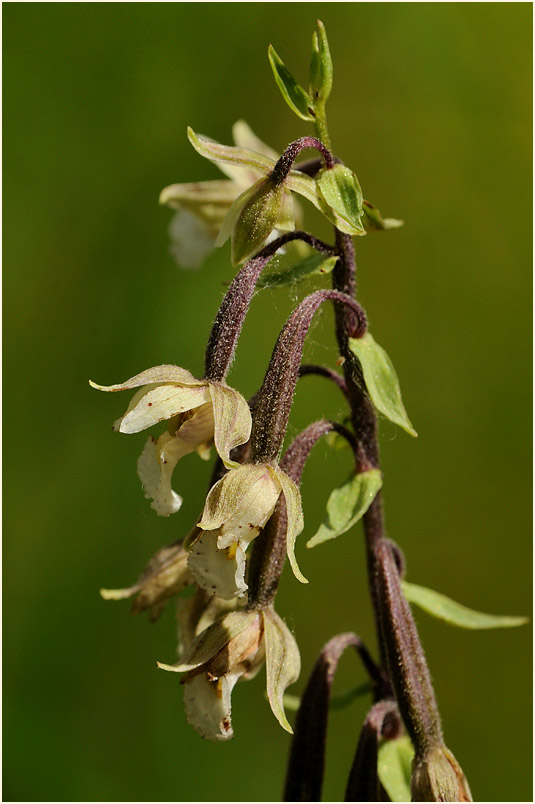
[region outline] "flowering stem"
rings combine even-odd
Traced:
[[[314,127],[318,138],[330,149],[331,147],[327,124],[327,119],[324,104],[317,104],[315,107],[315,112]]]
[[[385,534],[381,495],[379,491],[363,518],[367,558],[368,578],[375,618],[382,667],[388,670],[403,720],[418,752],[422,753],[431,745],[442,744],[440,719],[426,661],[410,608],[402,593],[394,554]],[[350,349],[348,342],[353,324],[351,309],[336,306],[336,333],[342,355],[345,359],[344,370],[354,430],[371,464],[379,469],[379,456],[376,415],[366,392],[361,370]],[[339,258],[333,271],[333,286],[342,292],[354,296],[356,292],[354,249],[350,237],[337,231],[336,238]]]
[[[378,750],[380,741],[384,737],[392,739],[398,736],[401,730],[401,724],[397,707],[393,700],[376,702],[367,715],[360,736],[355,758],[351,769],[345,793],[345,801],[353,802],[386,801],[391,801],[378,778]]]
[[[355,633],[343,633],[332,638],[323,648],[303,693],[295,724],[287,771],[284,793],[284,801],[320,801],[323,782],[330,696],[332,686],[339,661],[345,649],[351,646],[357,651],[374,683],[378,670],[361,640]]]
[[[306,364],[299,367],[299,378],[310,375],[315,375],[322,376],[329,379],[337,385],[345,396],[347,397],[347,386],[344,378],[337,372],[328,367],[312,364]]]
[[[280,247],[294,240],[301,240],[323,254],[334,255],[334,249],[317,238],[305,232],[294,231],[285,234],[268,244],[244,265],[230,285],[220,306],[210,333],[205,355],[205,378],[216,382],[224,380],[232,362],[238,339],[261,273]]]
[[[323,158],[326,169],[332,168],[335,164],[333,156],[328,148],[319,139],[309,136],[305,136],[291,143],[282,154],[274,168],[271,174],[271,179],[276,185],[281,183],[285,180],[293,166],[295,160],[302,150],[309,148],[313,148],[319,151]]]
[[[348,346],[354,322],[352,310],[337,305],[335,313],[336,323],[336,334],[341,354],[344,359],[343,365],[353,426],[371,465],[375,468],[380,468],[377,435],[377,421],[373,406],[366,392],[360,364]],[[363,518],[366,547],[368,578],[377,631],[381,664],[386,667],[386,659],[382,642],[378,596],[375,575],[375,544],[384,534],[381,493],[379,491]],[[339,258],[332,273],[333,287],[355,299],[357,286],[354,247],[350,236],[335,230],[338,254]]]
[[[277,459],[285,436],[292,402],[298,377],[304,341],[315,312],[324,301],[331,300],[337,303],[335,308],[348,307],[352,315],[352,324],[348,337],[362,337],[366,329],[366,317],[363,310],[354,299],[336,290],[320,290],[306,297],[293,312],[280,334],[275,347],[257,400],[251,437],[252,447],[252,459],[256,462],[269,462]]]
[[[387,660],[391,680],[395,690],[399,708],[408,732],[413,742],[417,755],[423,755],[430,747],[443,744],[440,718],[429,672],[414,620],[409,606],[401,590],[398,567],[390,544],[384,539],[379,539],[375,547],[377,579],[383,641],[386,647]]]

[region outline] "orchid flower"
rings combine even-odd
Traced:
[[[178,461],[185,455],[196,450],[204,457],[212,440],[221,459],[228,468],[238,465],[230,459],[230,450],[248,441],[251,428],[251,417],[248,404],[242,396],[224,383],[197,379],[188,371],[173,365],[161,365],[142,372],[120,384],[103,387],[90,381],[91,385],[100,390],[113,392],[138,388],[125,412],[113,425],[114,430],[124,433],[137,433],[163,421],[168,421],[168,430],[156,439],[150,436],[136,465],[147,498],[152,500],[151,507],[161,516],[167,516],[179,510],[183,499],[171,488],[172,473]]]

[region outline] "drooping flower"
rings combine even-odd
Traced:
[[[177,210],[169,225],[169,232],[171,243],[170,249],[177,263],[184,268],[199,268],[214,246],[229,210],[238,197],[256,183],[267,172],[252,161],[243,164],[219,163],[219,168],[229,179],[171,185],[163,189],[160,196],[160,203]],[[233,125],[233,138],[238,149],[247,149],[267,159],[268,168],[277,161],[278,154],[258,138],[244,121],[239,120]],[[292,221],[288,220],[289,211],[285,209],[286,219],[282,214],[279,229],[293,229],[293,214],[301,214],[297,208],[292,215]]]
[[[303,518],[299,491],[295,483],[275,464],[247,464],[232,469],[212,487],[207,497],[203,513],[198,526],[202,532],[191,545],[188,565],[198,584],[211,593],[225,599],[243,596],[248,588],[245,579],[245,552],[250,543],[260,532],[271,516],[282,491],[285,499],[288,516],[287,540],[289,557],[295,572],[296,567],[293,549],[294,540],[303,528]],[[305,580],[297,568],[296,574]]]
[[[106,600],[120,600],[136,596],[132,604],[132,613],[139,613],[149,609],[149,619],[154,622],[159,616],[168,600],[193,583],[193,578],[188,568],[187,563],[188,554],[180,541],[159,549],[149,562],[135,584],[130,587],[122,589],[101,589],[100,594]]]
[[[252,679],[266,659],[267,693],[271,708],[282,727],[291,733],[292,729],[284,713],[283,696],[286,688],[298,678],[300,671],[300,655],[295,639],[281,618],[270,607],[261,611],[233,611],[223,615],[197,634],[176,665],[157,664],[163,670],[187,673],[181,682],[185,684],[184,699],[186,719],[204,738],[217,741],[227,741],[233,737],[231,718],[231,692],[237,681]]]
[[[183,499],[171,488],[171,477],[177,463],[185,454],[198,450],[203,458],[212,439],[218,454],[228,468],[238,465],[230,459],[230,450],[248,441],[251,428],[251,414],[246,400],[237,392],[224,383],[197,379],[188,371],[173,365],[162,365],[144,371],[121,384],[104,387],[89,381],[93,387],[105,391],[118,391],[138,388],[125,413],[114,423],[113,430],[125,433],[137,433],[164,420],[168,421],[168,430],[158,438],[149,437],[138,461],[137,469],[147,498],[152,499],[151,505],[159,515],[166,516],[179,510]]]

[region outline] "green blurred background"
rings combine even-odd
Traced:
[[[155,626],[129,614],[129,603],[104,603],[97,589],[131,584],[154,550],[189,530],[204,497],[210,467],[193,457],[176,471],[175,486],[186,500],[180,513],[158,520],[142,495],[134,466],[146,436],[117,436],[110,426],[129,400],[96,393],[86,382],[115,383],[159,362],[176,363],[200,374],[205,339],[231,271],[227,247],[212,256],[201,273],[180,271],[167,253],[168,210],[157,207],[159,189],[172,182],[218,178],[218,170],[191,151],[185,125],[229,143],[232,122],[242,117],[277,151],[311,129],[291,113],[277,92],[265,54],[269,41],[301,80],[306,79],[311,34],[318,15],[326,23],[336,70],[329,110],[331,135],[337,154],[357,171],[366,196],[387,215],[404,218],[406,228],[359,239],[360,294],[374,333],[398,367],[407,408],[420,435],[416,442],[385,422],[381,426],[387,529],[406,551],[409,580],[434,587],[477,609],[504,614],[531,613],[531,357],[531,4],[522,3],[243,3],[13,3],[4,5],[4,364],[5,372],[4,689],[4,800],[279,800],[289,739],[270,714],[260,677],[234,691],[234,741],[227,745],[204,743],[185,723],[177,677],[157,671],[156,660],[176,660],[172,606]],[[477,800],[531,801],[531,628],[480,633],[460,631],[417,614],[444,721],[446,740],[464,767]],[[310,585],[303,587],[286,571],[276,606],[296,633],[303,657],[303,678],[290,691],[298,694],[322,644],[337,631],[355,630],[374,647],[360,529],[308,553],[303,546],[319,524],[329,491],[349,470],[349,456],[317,445],[302,482],[307,526],[297,553]],[[257,388],[280,326],[307,286],[257,294],[229,380],[247,396]],[[361,700],[331,718],[324,798],[340,801],[368,701]],[[340,396],[321,379],[307,378],[297,393],[290,434],[318,417],[343,415]],[[305,359],[335,364],[331,310],[324,309],[308,339]],[[364,679],[362,668],[350,654],[341,663],[336,685],[341,690]],[[312,215],[314,231],[329,238],[329,229]]]

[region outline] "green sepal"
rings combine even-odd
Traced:
[[[357,178],[353,171],[340,163],[331,168],[326,168],[321,171],[317,179],[321,194],[328,205],[344,220],[354,229],[354,234],[361,235],[366,233],[362,222],[363,210],[362,202],[363,202],[362,192]]]
[[[364,199],[362,203],[364,215],[363,219],[364,225],[367,231],[386,230],[403,227],[404,221],[392,218],[383,218],[378,208],[370,202]]]
[[[334,711],[338,710],[342,710],[346,708],[356,699],[373,692],[373,687],[371,683],[367,681],[357,686],[332,694],[329,703],[329,709]],[[289,711],[297,711],[301,703],[301,697],[289,694],[285,694],[283,698],[284,707]]]
[[[319,100],[324,105],[331,92],[333,80],[333,65],[327,38],[325,27],[321,21],[317,19],[317,31],[313,32],[312,51],[309,76],[310,88],[310,95],[313,101]]]
[[[410,786],[412,761],[414,756],[414,750],[409,736],[405,735],[396,739],[383,742],[378,749],[378,758],[377,767],[379,780],[393,802],[411,802],[411,795]]]
[[[217,142],[195,133],[191,127],[187,127],[187,132],[190,142],[196,151],[202,156],[214,162],[232,165],[237,167],[250,169],[262,175],[268,175],[273,169],[275,161],[269,157],[247,148],[223,145]]]
[[[299,650],[295,639],[286,625],[270,606],[262,611],[264,626],[264,639],[266,659],[266,682],[267,696],[273,713],[279,722],[283,729],[293,734],[291,726],[287,719],[284,708],[284,699],[286,688],[296,681],[299,677],[301,664]]]
[[[415,437],[418,436],[407,415],[402,401],[399,383],[394,367],[387,354],[368,331],[362,338],[355,339],[349,338],[349,348],[358,359],[362,367],[363,375],[367,390],[376,409],[392,422],[402,427],[406,432]]]
[[[312,275],[318,274],[323,275],[329,274],[333,269],[338,259],[336,256],[326,258],[324,255],[315,253],[294,264],[267,273],[258,280],[257,287],[265,287],[270,288],[299,283]]]
[[[364,472],[352,475],[345,484],[331,492],[327,505],[327,517],[315,535],[305,545],[310,548],[329,540],[333,539],[349,530],[365,514],[382,485],[382,475],[378,469],[371,469]]]
[[[273,72],[275,80],[285,100],[291,109],[302,119],[308,121],[314,121],[314,116],[311,112],[312,101],[308,93],[297,83],[276,52],[272,45],[269,45],[268,52],[268,56]]]
[[[267,178],[261,179],[241,194],[230,208],[219,235],[215,242],[215,246],[221,246],[231,235],[231,262],[235,266],[245,261],[258,251],[277,224],[281,211],[287,208],[285,202],[285,196],[288,192],[283,185],[275,185]]]
[[[407,582],[402,579],[401,584],[404,595],[409,602],[418,606],[427,613],[452,625],[462,628],[475,630],[514,627],[528,623],[530,618],[514,616],[502,616],[487,614],[470,609],[440,593],[428,588]]]

